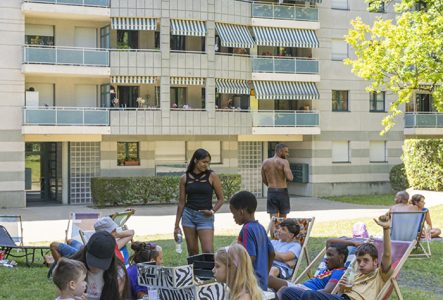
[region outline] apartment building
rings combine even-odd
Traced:
[[[432,98],[420,93],[407,109],[405,120],[397,119],[398,125],[385,136],[380,136],[381,122],[393,97],[387,92],[370,95],[365,90],[366,82],[357,79],[341,61],[352,54],[343,38],[349,28],[350,20],[360,15],[367,23],[377,17],[389,18],[393,16],[391,7],[370,13],[364,0],[259,1],[211,0],[2,0],[0,4],[0,84],[2,97],[0,115],[0,207],[22,207],[34,200],[73,204],[91,203],[90,178],[96,176],[132,176],[178,174],[184,171],[186,163],[196,148],[205,147],[212,155],[212,168],[219,173],[241,173],[243,187],[262,197],[267,193],[260,176],[261,161],[271,155],[276,142],[286,142],[290,149],[290,162],[296,177],[290,188],[290,194],[312,196],[389,192],[389,169],[399,163],[405,136],[442,134],[442,117],[432,110]]]

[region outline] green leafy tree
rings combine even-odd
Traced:
[[[390,0],[366,0],[371,3],[369,9],[376,10],[382,3],[386,5],[393,5],[397,14],[395,20],[379,18],[371,25],[365,24],[360,17],[351,22],[352,26],[345,38],[355,51],[356,59],[345,59],[345,64],[351,65],[354,73],[363,79],[371,81],[367,89],[370,92],[384,90],[390,91],[396,96],[396,100],[391,104],[388,115],[383,121],[384,128],[382,134],[390,130],[395,124],[395,118],[401,114],[400,105],[411,101],[414,91],[418,90],[429,92],[433,96],[435,108],[439,111],[443,111],[443,89],[442,85],[443,73],[443,0],[404,0],[395,4]]]

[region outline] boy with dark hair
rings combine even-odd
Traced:
[[[383,243],[384,249],[380,267],[378,267],[378,254],[377,249],[373,244],[365,243],[358,247],[356,253],[356,262],[358,269],[355,279],[350,291],[345,292],[344,287],[347,282],[346,275],[339,282],[339,294],[330,294],[318,291],[304,291],[300,296],[291,298],[292,299],[315,300],[327,300],[331,299],[340,300],[346,299],[355,300],[375,300],[378,294],[389,279],[394,271],[391,267],[392,260],[390,230],[390,221],[383,222],[377,219],[373,220],[383,228]]]
[[[85,266],[82,262],[62,257],[58,261],[53,273],[53,283],[57,286],[59,297],[56,298],[56,300],[64,300],[85,299],[86,295],[85,292],[86,288],[86,284],[85,277],[86,279],[87,270]]]
[[[230,209],[236,223],[243,226],[238,237],[238,243],[242,244],[246,249],[250,256],[260,288],[265,291],[268,289],[268,275],[275,253],[272,245],[267,235],[264,227],[256,220],[254,215],[257,207],[257,201],[255,196],[251,193],[247,191],[241,191],[232,196],[230,200]]]
[[[296,264],[301,251],[301,245],[296,239],[300,231],[300,226],[292,219],[287,219],[280,223],[278,229],[278,234],[279,240],[272,240],[271,242],[274,248],[275,252],[275,258],[270,271],[269,275],[285,279],[289,278],[293,272],[293,268]]]

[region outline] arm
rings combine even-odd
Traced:
[[[384,249],[382,258],[381,263],[381,269],[382,273],[386,273],[390,271],[392,262],[391,242],[390,233],[390,222],[382,222],[376,219],[373,220],[377,223],[377,224],[383,228],[383,245]]]
[[[263,167],[262,165],[261,172],[262,179],[263,185],[264,183],[267,187],[268,185],[268,183],[265,172],[264,171]]]
[[[131,241],[135,233],[134,230],[124,230],[126,231],[116,232],[114,236],[116,239],[117,244],[119,249],[120,249],[126,245],[129,241]]]
[[[186,185],[186,174],[180,178],[179,187],[179,202],[177,208],[175,225],[174,230],[174,239],[178,238],[177,237],[177,234],[181,231],[180,228],[180,222],[183,212],[185,206],[186,198],[185,183]]]
[[[273,262],[275,257],[275,253],[274,248],[268,237],[267,239],[268,247],[268,273],[270,272],[272,265]]]
[[[289,162],[286,160],[284,160],[284,175],[285,173],[286,180],[291,181],[293,180],[293,176],[292,172],[290,168]]]
[[[341,244],[347,246],[352,246],[357,247],[361,245],[363,243],[356,241],[354,241],[348,238],[328,238],[326,242],[326,248],[328,248],[333,244]]]
[[[318,290],[318,291],[326,293],[329,293],[330,294],[338,283],[338,281],[333,281],[329,280],[324,289]]]
[[[292,252],[291,251],[285,252],[279,252],[275,251],[275,260],[278,260],[284,262],[290,261],[296,258],[296,255]]]
[[[432,224],[429,209],[426,213],[425,217],[425,221],[427,225],[428,225],[431,230],[432,228]]]
[[[220,209],[224,202],[224,197],[222,189],[221,182],[219,176],[213,172],[211,173],[212,181],[212,185],[216,195],[217,199],[217,201],[213,208],[214,213],[218,211]]]

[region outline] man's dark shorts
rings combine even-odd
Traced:
[[[267,201],[267,212],[270,214],[275,214],[279,213],[284,214],[288,214],[290,211],[290,204],[288,192],[287,188],[268,188]]]

